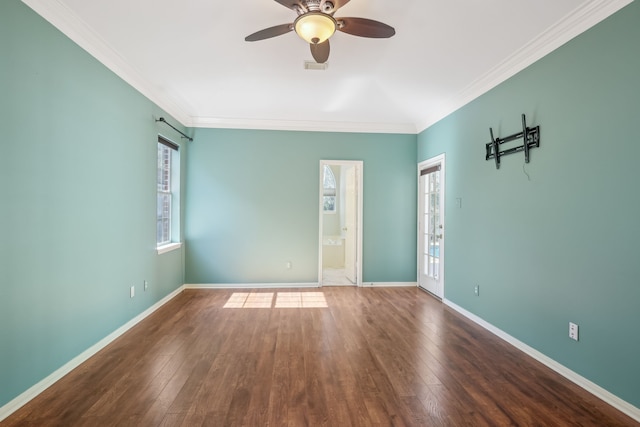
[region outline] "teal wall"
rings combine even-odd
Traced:
[[[0,408],[5,404],[183,284],[183,255],[181,250],[158,256],[155,251],[155,216],[156,142],[159,131],[179,143],[175,134],[154,122],[152,116],[165,114],[152,103],[109,71],[18,0],[0,1],[0,220]],[[129,288],[136,285],[137,296],[129,299]],[[150,282],[149,291],[143,292],[143,280]]]
[[[446,152],[447,166],[447,233],[446,298],[475,314],[629,402],[640,408],[640,341],[637,329],[640,324],[640,199],[639,182],[640,137],[637,128],[640,111],[640,3],[634,3],[419,135],[418,140],[418,161]],[[523,173],[524,155],[520,153],[504,157],[499,171],[493,161],[485,161],[484,145],[489,141],[489,126],[500,137],[520,131],[523,112],[531,125],[541,125],[541,147],[531,151],[531,161],[525,168],[531,180]],[[570,320],[580,325],[580,342],[567,338]],[[474,296],[473,285],[480,285],[480,297]],[[455,198],[462,198],[462,208],[456,208]]]
[[[640,323],[640,287],[637,243],[640,239],[639,138],[634,126],[640,109],[640,25],[640,4],[635,3],[417,136],[199,129],[186,157],[186,146],[173,131],[151,119],[164,113],[17,0],[0,1],[0,183],[0,402],[2,406],[184,283],[312,282],[317,280],[319,160],[364,160],[364,282],[408,282],[416,280],[416,149],[419,161],[447,152],[447,244],[446,297],[631,403],[640,407],[640,344],[635,329]],[[186,248],[158,256],[155,251],[155,181],[156,137],[159,132],[181,144]],[[542,140],[524,174],[522,155],[506,156],[499,171],[483,158],[490,125],[501,136],[518,131],[521,113],[526,113],[530,124],[541,124]],[[580,343],[567,339],[568,321],[581,325]],[[137,287],[137,297],[129,299],[129,286]],[[473,285],[481,285],[480,297],[473,296]],[[152,285],[146,293],[141,289],[144,279]],[[462,208],[455,208],[455,198],[462,198]]]
[[[187,283],[282,283],[317,282],[318,268],[319,192],[320,160],[364,160],[363,276],[364,282],[416,282],[416,135],[350,134],[336,133],[198,129],[190,151],[187,167],[186,258]],[[292,261],[292,270],[285,269],[287,261]]]

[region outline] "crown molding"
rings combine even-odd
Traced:
[[[184,126],[204,128],[224,128],[331,132],[415,134],[421,132],[524,69],[632,2],[634,0],[591,0],[580,6],[505,60],[498,64],[436,109],[428,112],[424,120],[416,123],[385,123],[275,120],[205,117],[191,117],[177,104],[175,100],[152,85],[87,24],[58,0],[21,0],[28,6],[113,72],[177,120]]]
[[[184,126],[204,128],[224,128],[334,132],[369,133],[389,133],[416,134],[415,123],[375,123],[273,120],[206,117],[191,117],[169,96],[162,93],[147,81],[143,77],[135,68],[131,67],[123,57],[103,39],[85,22],[59,0],[21,0],[29,7],[126,82],[169,114]]]
[[[217,128],[240,129],[267,130],[304,131],[327,132],[364,133],[405,134],[416,134],[416,126],[412,123],[387,123],[355,122],[315,121],[273,120],[225,118],[200,117],[192,119],[187,126],[201,128]]]
[[[58,0],[21,0],[28,6],[110,70],[185,126],[190,119],[187,113],[175,103],[175,101],[152,85],[134,68],[130,66],[122,56],[104,40],[85,22]]]
[[[580,6],[500,63],[481,76],[437,109],[430,112],[423,122],[415,124],[419,133],[490,90],[589,29],[629,4],[634,0],[591,0]]]

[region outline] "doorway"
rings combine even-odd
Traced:
[[[363,161],[354,161],[321,160],[320,166],[319,252],[319,286],[362,286],[362,227]]]
[[[441,154],[418,165],[418,245],[418,286],[440,299],[444,299],[444,266],[445,230],[444,226],[445,188],[445,155]]]

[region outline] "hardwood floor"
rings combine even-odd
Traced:
[[[248,291],[187,290],[0,424],[6,426],[423,426],[634,426],[634,421],[415,288],[363,289],[344,287],[315,290],[261,290],[247,296]],[[228,303],[237,307],[263,304],[272,308],[223,308]]]

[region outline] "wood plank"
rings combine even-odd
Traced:
[[[407,288],[383,289],[329,288],[322,289],[328,308],[274,307],[278,292],[320,292],[316,290],[187,290],[2,422],[8,426],[264,426],[275,427],[328,426],[490,426],[501,425],[552,426],[639,426],[636,422],[417,289]],[[274,305],[262,308],[223,308],[234,292],[272,293]]]

